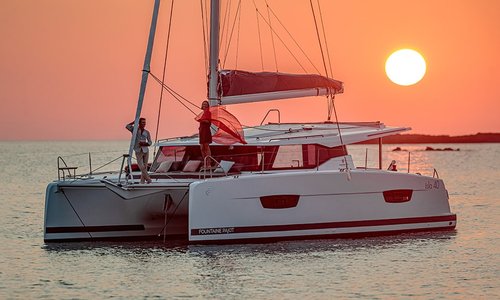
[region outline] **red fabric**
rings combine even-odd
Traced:
[[[208,110],[203,110],[203,112],[195,118],[198,122],[204,121],[206,120],[211,121],[211,113],[210,109]]]
[[[228,145],[236,143],[247,144],[244,138],[244,134],[243,129],[241,125],[235,116],[230,113],[223,107],[219,106],[209,107],[209,113],[201,112],[195,119],[196,121],[209,120],[218,128],[216,133],[212,137],[213,141],[219,144],[226,144]]]
[[[296,90],[312,88],[328,88],[331,92],[335,94],[343,92],[343,83],[337,80],[314,74],[291,74],[272,72],[260,72],[256,73],[237,70],[222,70],[220,73],[221,89],[218,93],[222,96],[230,96],[252,94],[281,91]]]
[[[209,144],[213,141],[210,126],[211,128],[211,113],[209,109],[205,110],[204,110],[201,116],[198,120],[200,122],[199,131],[199,140],[200,144]]]

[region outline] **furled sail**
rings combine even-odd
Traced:
[[[223,70],[219,72],[220,83],[219,88],[219,94],[222,105],[272,100],[288,98],[292,98],[343,93],[343,82],[319,75],[311,74],[291,74],[272,72],[260,72],[256,73],[238,70]]]

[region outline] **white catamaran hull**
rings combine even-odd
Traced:
[[[124,239],[162,239],[165,234],[167,238],[184,239],[195,243],[214,242],[224,243],[245,240],[263,240],[303,238],[358,236],[422,230],[453,229],[456,225],[456,216],[450,212],[447,193],[442,180],[424,176],[375,170],[352,170],[349,181],[347,172],[310,170],[276,174],[248,174],[173,184],[157,183],[126,189],[97,181],[87,183],[67,182],[51,183],[47,189],[45,224],[45,241]]]
[[[210,181],[193,183],[190,188],[189,215],[189,241],[225,241],[255,239],[334,237],[358,236],[409,231],[452,229],[456,227],[456,216],[450,212],[447,193],[442,180],[424,176],[383,171],[366,171],[352,171],[350,181],[347,173],[335,171],[297,172],[286,174],[229,178]],[[411,189],[411,199],[405,196]]]
[[[48,242],[55,241],[96,240],[111,239],[146,239],[159,238],[164,235],[177,238],[181,235],[187,236],[188,183],[167,186],[159,184],[157,186],[137,187],[133,189],[126,189],[97,182],[81,183],[75,182],[56,182],[48,185],[46,196],[44,241]]]

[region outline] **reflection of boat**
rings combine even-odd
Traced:
[[[211,144],[212,156],[219,166],[214,170],[201,170],[202,161],[197,136],[164,140],[158,143],[159,150],[152,167],[153,184],[138,184],[137,173],[130,177],[125,174],[64,179],[48,184],[45,211],[44,238],[46,242],[57,241],[121,238],[186,238],[191,242],[227,242],[269,239],[355,236],[425,230],[452,229],[456,226],[456,216],[450,212],[447,192],[441,179],[378,169],[355,168],[345,145],[383,137],[408,130],[402,127],[387,127],[381,123],[273,123],[244,129],[246,144]],[[249,102],[316,95],[332,96],[343,91],[341,82],[317,75],[297,75],[217,70],[219,1],[212,1],[209,97],[213,105]],[[148,72],[159,1],[156,0],[135,125],[137,129]],[[64,173],[69,168],[60,168]]]

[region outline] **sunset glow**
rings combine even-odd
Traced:
[[[385,70],[387,75],[391,81],[399,85],[406,86],[415,84],[421,80],[424,76],[426,71],[426,63],[421,54],[414,50],[410,49],[402,49],[392,53],[385,63]]]
[[[481,132],[500,132],[500,123],[497,116],[500,109],[500,59],[500,1],[487,0],[481,1],[464,0],[452,6],[446,1],[332,1],[320,0],[328,49],[323,48],[325,59],[329,56],[332,66],[333,78],[344,82],[345,92],[336,98],[339,121],[381,121],[389,125],[409,126],[413,129],[411,133],[460,135]],[[0,1],[0,35],[2,42],[0,49],[0,125],[5,129],[0,134],[0,140],[49,140],[130,139],[130,133],[123,127],[134,118],[152,9],[153,1],[112,0],[106,1],[60,0],[46,1],[25,0],[21,1]],[[224,67],[250,71],[276,71],[288,73],[325,74],[323,63],[309,1],[267,0],[280,21],[273,19],[272,25],[306,70],[301,68],[275,34],[273,44],[271,32],[267,26],[266,1],[256,0],[255,4],[261,9],[260,34],[263,55],[261,55],[254,1],[241,1],[241,26],[232,26],[237,5],[233,3],[231,21],[225,23],[226,32],[222,41],[230,40],[232,27],[234,32]],[[204,51],[204,35],[199,1],[175,1],[166,77],[166,84],[197,106],[207,97],[207,79]],[[321,122],[327,120],[327,106],[321,96],[289,100],[231,105],[226,108],[245,125],[258,125],[269,109],[280,109],[282,122]],[[422,54],[427,65],[425,74],[418,84],[403,87],[390,81],[384,69],[387,58],[397,49],[413,48]],[[158,137],[163,138],[193,134],[198,129],[192,113],[170,96],[164,96]],[[151,67],[152,74],[161,77],[169,22],[170,1],[162,1]],[[149,130],[156,131],[160,86],[153,80],[149,80],[142,115],[148,119]],[[281,21],[310,59],[311,64],[281,25]],[[412,69],[408,75],[415,76],[419,70]],[[222,1],[224,13],[229,2]],[[225,56],[228,46],[221,47]]]

